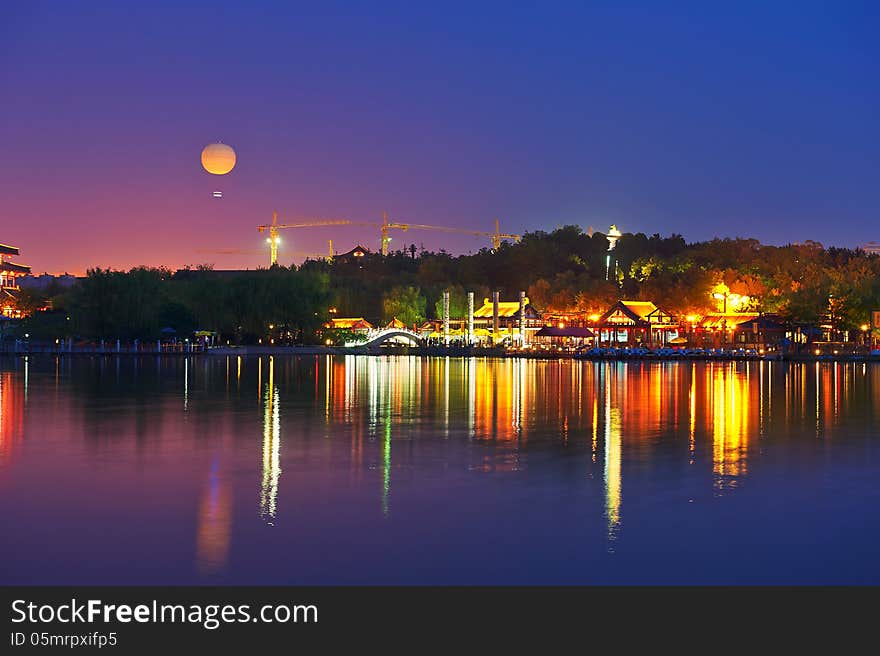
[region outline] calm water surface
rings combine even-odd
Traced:
[[[276,584],[515,583],[880,583],[880,410],[880,365],[751,363],[629,363],[390,357],[265,357],[0,360],[0,584],[139,584],[228,583]]]

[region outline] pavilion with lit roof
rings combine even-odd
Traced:
[[[20,290],[18,278],[31,274],[31,267],[10,261],[12,257],[19,256],[19,248],[0,243],[0,314],[8,318],[21,318],[21,313],[17,306],[17,297]]]
[[[648,347],[663,346],[679,335],[679,326],[675,317],[659,308],[651,301],[619,300],[596,320],[595,328],[600,344],[611,346],[644,346]]]

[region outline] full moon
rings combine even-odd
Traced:
[[[202,150],[201,157],[201,162],[204,169],[208,172],[215,175],[224,175],[230,172],[234,167],[236,163],[236,152],[229,146],[222,143],[213,143],[208,145]]]

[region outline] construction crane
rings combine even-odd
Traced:
[[[197,249],[196,252],[201,254],[222,255],[246,255],[263,254],[263,250],[228,248],[223,248],[221,249]],[[324,259],[329,262],[334,258],[333,242],[331,238],[328,242],[328,251],[325,253],[319,253],[303,251],[292,251],[290,255],[303,257],[309,259]]]
[[[389,222],[387,213],[383,213],[383,219],[381,223],[343,219],[319,219],[287,224],[278,224],[277,219],[277,212],[273,212],[272,223],[258,226],[258,230],[262,233],[268,231],[269,235],[267,241],[270,247],[270,264],[276,264],[278,247],[280,241],[279,230],[283,229],[348,225],[366,227],[380,227],[380,233],[381,255],[388,255],[391,238],[388,232],[392,229],[407,231],[411,229],[422,230],[429,230],[491,237],[493,249],[499,248],[503,239],[521,240],[521,235],[501,233],[499,219],[495,219],[495,232],[472,230],[443,226],[397,222]]]
[[[284,224],[277,223],[277,212],[273,212],[272,223],[257,226],[260,233],[268,231],[269,236],[266,240],[270,247],[270,265],[277,264],[277,259],[278,245],[281,241],[278,232],[281,229],[346,225],[376,227],[382,225],[374,222],[363,222],[344,219],[318,219],[296,223]],[[330,260],[333,257],[332,240],[330,240]]]
[[[421,230],[429,230],[491,237],[493,249],[497,250],[500,246],[503,239],[511,239],[515,241],[521,241],[521,235],[501,233],[499,219],[495,219],[495,232],[480,231],[444,226],[436,226],[432,225],[396,222],[388,223],[387,220],[383,224],[383,255],[387,255],[387,228],[396,228],[405,231],[412,229]]]

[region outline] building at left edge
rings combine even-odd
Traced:
[[[31,267],[11,261],[11,259],[19,255],[19,248],[0,243],[0,315],[9,318],[19,318],[23,315],[18,307],[17,298],[20,291],[19,278],[30,274]]]

